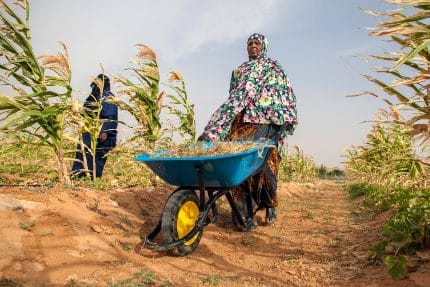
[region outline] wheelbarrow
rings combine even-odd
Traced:
[[[170,193],[164,205],[162,213],[156,226],[148,235],[142,238],[143,246],[149,249],[158,250],[168,250],[172,253],[182,256],[190,254],[197,248],[203,233],[203,228],[210,223],[216,223],[218,216],[216,201],[225,195],[238,225],[242,230],[251,230],[254,226],[252,220],[254,215],[250,190],[246,188],[247,214],[246,221],[241,215],[232,197],[231,190],[245,182],[263,167],[270,149],[274,148],[273,142],[263,141],[257,141],[256,147],[242,152],[222,155],[179,158],[163,157],[164,150],[159,150],[152,154],[143,154],[136,156],[136,160],[144,163],[157,175],[166,182],[179,188]],[[161,232],[164,239],[163,243],[154,242],[155,237]],[[201,142],[207,149],[212,146],[212,142]]]

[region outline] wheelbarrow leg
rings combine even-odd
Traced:
[[[249,182],[248,181],[245,185],[245,193],[246,197],[247,211],[248,219],[249,217],[252,221],[254,215],[253,211],[253,207],[252,200],[251,191]]]
[[[201,212],[204,210],[206,204],[205,191],[206,189],[204,179],[204,174],[203,169],[201,166],[197,165],[195,168],[198,174],[199,178],[199,197],[200,199],[199,208]],[[217,209],[216,204],[214,201],[213,204],[211,208],[212,212],[212,219],[208,218],[210,217],[208,216],[206,221],[205,224],[206,225],[210,223],[216,223],[216,222],[218,218],[218,213]],[[213,196],[213,190],[207,190],[208,194],[209,200],[212,200]]]
[[[247,218],[245,224],[246,231],[248,231],[256,229],[256,225],[253,222],[254,215],[253,208],[252,198],[249,180],[245,185],[245,190],[247,209]]]
[[[236,218],[240,226],[242,227],[243,231],[250,231],[256,228],[256,227],[252,222],[252,217],[247,219],[245,222],[242,217],[234,201],[230,192],[231,191],[229,191],[225,194],[227,198],[232,210],[234,215]]]
[[[237,220],[240,225],[244,226],[245,224],[241,215],[238,209],[237,208],[236,204],[235,204],[231,194],[230,191],[227,191],[225,195],[226,195],[228,201],[233,212],[233,213]]]
[[[157,224],[153,230],[151,232],[146,238],[150,240],[152,240],[159,234],[161,230],[161,226],[162,220],[161,215],[160,217]]]
[[[211,207],[212,214],[212,218],[209,219],[209,215],[208,218],[209,223],[215,224],[217,222],[218,218],[218,212],[216,204],[216,201],[214,201]],[[213,200],[213,190],[208,190],[208,194],[209,200]]]
[[[203,211],[205,204],[206,201],[205,196],[205,190],[204,173],[202,168],[200,165],[196,165],[195,168],[198,174],[199,178],[199,187],[200,197],[199,195],[200,201],[200,205],[199,207],[200,211]]]

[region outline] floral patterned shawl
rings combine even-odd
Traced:
[[[212,141],[221,140],[225,139],[236,116],[240,113],[244,114],[243,118],[244,122],[260,124],[272,124],[286,126],[279,142],[282,145],[284,137],[288,134],[292,134],[297,124],[296,97],[293,92],[289,79],[278,62],[267,57],[267,39],[263,35],[254,33],[248,38],[248,42],[252,39],[256,39],[262,43],[262,53],[255,59],[251,59],[241,65],[232,72],[230,87],[229,97],[215,112],[205,128],[201,138]]]

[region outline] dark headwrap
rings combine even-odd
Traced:
[[[102,100],[101,99],[100,87],[99,88],[100,82],[98,86],[95,80],[99,79],[101,80],[101,86],[103,87],[102,99],[103,99],[113,94],[110,91],[110,80],[107,76],[103,74],[99,74],[96,79],[90,84],[91,89],[91,93],[87,98],[84,104],[84,108],[85,107],[89,110],[94,110],[96,106],[94,104],[95,102],[99,102]]]
[[[105,97],[109,96],[110,92],[110,78],[103,74],[100,74],[96,77],[102,81],[103,90],[102,97]],[[91,89],[92,89],[91,94],[88,98],[87,100],[91,100],[89,99],[92,98],[92,101],[99,101],[100,99],[100,88],[96,83],[94,80],[90,85]]]

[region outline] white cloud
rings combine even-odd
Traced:
[[[59,48],[58,41],[64,41],[69,48],[74,75],[73,82],[78,89],[86,89],[88,80],[100,70],[100,64],[113,73],[119,73],[126,67],[130,58],[134,56],[137,50],[133,45],[139,43],[151,46],[159,56],[160,65],[174,66],[178,60],[189,57],[206,45],[238,41],[244,41],[251,32],[266,32],[278,18],[287,14],[285,10],[286,3],[299,1],[263,0],[222,0],[212,1],[208,0],[142,1],[104,1],[100,0],[84,1],[80,0],[72,1],[37,0],[31,2],[30,21],[35,49],[38,54],[48,54],[57,52]],[[290,13],[298,4],[288,4]]]
[[[282,9],[286,1],[272,0],[242,0],[232,1],[228,0],[208,1],[197,0],[159,1],[121,1],[119,6],[118,1],[65,1],[40,0],[31,2],[32,9],[31,14],[32,26],[36,49],[40,51],[51,51],[57,40],[64,40],[71,48],[71,53],[77,55],[75,61],[80,62],[92,59],[96,62],[101,62],[105,60],[115,61],[119,55],[134,55],[133,44],[142,43],[149,45],[168,62],[174,62],[182,57],[189,56],[206,44],[229,42],[243,39],[253,32],[265,31],[279,16],[287,14]],[[50,11],[48,18],[46,11]]]
[[[175,48],[176,49],[175,56],[180,57],[186,55],[191,54],[203,46],[210,43],[217,43],[242,39],[252,32],[264,30],[273,20],[276,13],[275,1],[271,0],[262,0],[258,1],[215,1],[208,3],[193,6],[194,16],[190,17],[188,10],[185,14],[177,15],[178,18],[185,19],[180,26],[180,34],[182,39]],[[168,31],[167,35],[171,34]]]

